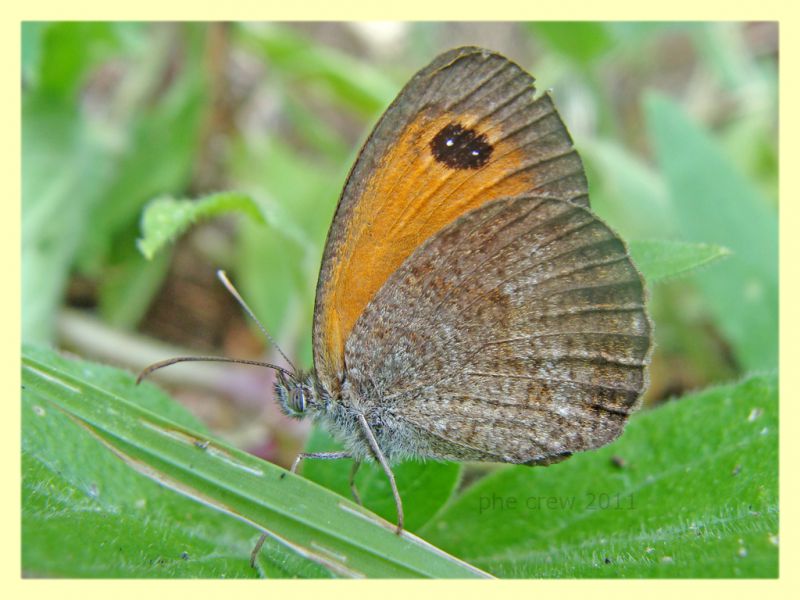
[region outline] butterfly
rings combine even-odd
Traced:
[[[390,465],[409,458],[543,465],[562,460],[574,452],[602,446],[618,437],[646,387],[652,328],[646,309],[644,284],[621,239],[589,210],[588,186],[582,163],[549,93],[536,97],[533,77],[502,55],[473,46],[447,51],[415,75],[388,108],[365,143],[347,179],[326,241],[317,288],[313,326],[314,371],[277,374],[276,396],[285,413],[295,417],[311,416],[344,442],[345,452],[306,454],[299,458],[353,458],[355,471],[362,460],[377,460],[390,480],[402,529],[402,503]]]
[[[622,240],[590,210],[587,181],[582,162],[549,94],[536,95],[533,77],[503,55],[477,47],[461,47],[442,54],[411,78],[369,135],[345,183],[325,245],[317,287],[313,321],[313,371],[277,368],[275,396],[286,415],[312,418],[344,442],[344,451],[300,454],[292,470],[305,458],[354,460],[350,482],[355,496],[354,475],[362,461],[378,461],[389,480],[397,509],[397,532],[403,528],[403,507],[391,464],[410,458],[546,465],[615,440],[642,398],[652,344],[652,325],[646,309],[646,287]]]

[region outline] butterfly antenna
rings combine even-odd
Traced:
[[[171,365],[182,362],[202,361],[205,362],[221,362],[243,364],[271,368],[287,375],[292,376],[291,372],[284,368],[270,363],[259,361],[210,356],[187,356],[183,357],[177,357],[154,363],[144,369],[138,376],[136,382],[137,386],[144,379],[154,371],[158,370]]]
[[[247,304],[232,284],[223,270],[217,270],[217,276],[229,292],[237,301],[244,310],[257,325],[264,335],[291,367],[296,374],[298,372],[297,368],[282,350],[274,339],[261,323]]]

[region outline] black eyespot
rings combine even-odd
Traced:
[[[493,148],[485,134],[479,133],[473,129],[466,128],[457,123],[450,123],[437,133],[430,143],[431,152],[436,160],[454,169],[476,169],[486,164],[492,155]]]

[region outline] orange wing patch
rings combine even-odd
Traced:
[[[557,178],[564,167],[557,159],[569,160],[574,151],[564,151],[564,132],[556,127],[552,132],[556,140],[548,145],[546,130],[537,146],[521,145],[516,135],[528,142],[525,132],[529,123],[518,132],[505,129],[508,123],[497,124],[485,116],[447,113],[430,116],[423,112],[399,134],[396,142],[381,159],[356,206],[345,233],[339,260],[332,271],[328,286],[330,297],[322,317],[325,362],[339,373],[343,371],[344,345],[355,323],[369,302],[391,274],[427,239],[463,214],[489,201],[532,191]],[[552,115],[560,122],[554,110],[542,113],[543,120]],[[553,156],[552,149],[557,146],[560,154]],[[547,169],[547,162],[553,162],[554,169]],[[546,96],[546,106],[553,107]]]

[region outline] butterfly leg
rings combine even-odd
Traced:
[[[308,458],[325,459],[337,459],[352,458],[351,454],[346,452],[326,452],[322,453],[300,453],[292,465],[291,472],[295,473],[301,461]],[[363,505],[355,483],[355,476],[361,464],[361,460],[354,459],[349,478],[349,484],[353,498],[359,505]]]
[[[266,533],[262,533],[251,552],[250,563],[251,568],[256,569],[256,561],[262,547],[267,538],[268,537]]]
[[[348,452],[320,452],[316,453],[299,453],[292,465],[290,472],[295,473],[299,465],[302,460],[311,458],[318,459],[340,459],[351,458],[351,454]]]
[[[355,479],[356,474],[361,464],[361,461],[357,459],[354,459],[349,478],[349,484],[352,496],[356,503],[363,506],[362,499],[361,501],[360,495],[356,486]]]
[[[351,458],[351,454],[347,452],[321,452],[317,453],[299,453],[291,467],[290,472],[295,474],[300,463],[304,459],[312,458],[319,459],[338,459]],[[255,563],[258,555],[264,543],[268,537],[266,533],[262,533],[251,553],[250,566],[255,569]],[[352,477],[354,477],[356,468],[357,461],[354,465],[354,469],[351,475],[351,490],[355,490],[354,483],[352,483]],[[357,492],[353,491],[357,496]],[[360,498],[358,500],[360,505]]]
[[[383,469],[389,480],[396,505],[397,517],[397,525],[396,532],[398,535],[402,532],[404,519],[402,501],[396,483],[394,474],[389,465],[379,445],[369,424],[363,414],[358,414],[358,420],[370,446],[371,450]]]

